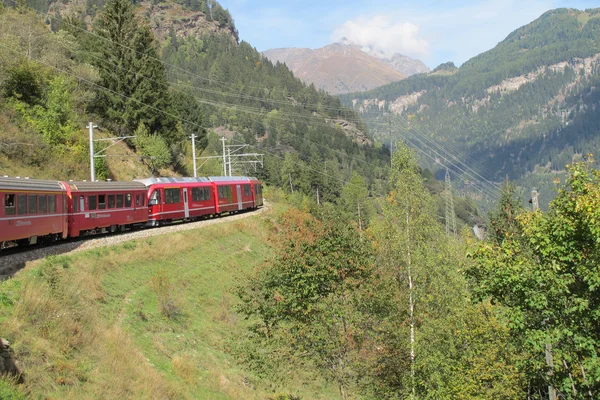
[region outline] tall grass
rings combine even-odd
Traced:
[[[0,320],[2,335],[10,340],[26,376],[25,384],[19,389],[34,398],[63,399],[188,399],[263,399],[282,391],[298,393],[302,398],[328,398],[329,386],[318,379],[307,383],[293,378],[284,387],[241,366],[231,351],[238,338],[245,335],[246,324],[233,311],[236,300],[233,289],[271,256],[270,242],[274,231],[268,216],[234,221],[197,230],[130,242],[115,247],[92,250],[71,256],[52,257],[29,265],[14,278],[0,284]]]

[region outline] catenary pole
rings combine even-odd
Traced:
[[[223,150],[222,157],[223,155],[223,160],[224,176],[227,176],[227,166],[225,148],[225,141],[228,140],[224,137],[222,137],[221,140],[223,144]]]
[[[94,182],[95,180],[95,174],[94,153],[94,128],[98,128],[92,123],[94,122],[89,122],[89,126],[85,126],[89,129],[89,138],[90,160],[90,169],[91,181]]]
[[[197,173],[196,154],[195,141],[196,135],[194,134],[191,135],[192,143],[193,162],[194,177],[197,177]]]

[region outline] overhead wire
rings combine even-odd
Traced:
[[[274,104],[295,105],[287,102],[277,101],[276,100],[246,95],[242,93],[225,93],[195,86],[186,85],[197,90],[218,95],[231,96],[259,101]],[[218,107],[225,107],[234,108],[243,112],[253,113],[264,117],[263,111],[252,107],[226,103],[213,102],[195,97],[202,103]],[[231,88],[234,87],[224,82],[201,76],[169,63],[155,57],[147,57],[160,62],[165,65],[201,79],[210,83],[216,82]],[[109,40],[102,36],[89,31],[55,16],[49,16],[53,18],[73,27],[80,30],[85,33],[95,36],[104,40]],[[344,156],[354,159],[361,162],[366,162],[366,160],[356,158],[346,153],[340,153],[329,147],[326,148]],[[314,118],[304,115],[287,112],[283,112],[289,115],[305,119]],[[348,109],[320,106],[325,109],[347,112]],[[142,55],[143,53],[123,44],[118,45]],[[303,140],[309,141],[318,146],[325,147],[317,143],[306,138],[294,135]],[[277,118],[291,122],[301,122],[294,119],[287,119],[277,115]],[[344,120],[357,123],[363,123],[363,121],[355,120],[345,117]],[[317,123],[326,126],[330,127],[331,125],[318,121],[314,121],[313,124]],[[457,158],[446,151],[454,161],[459,161]],[[264,89],[264,87],[253,86],[257,89]],[[488,183],[487,179],[478,175]],[[244,86],[251,87],[249,84]],[[16,4],[16,0],[12,0]],[[478,181],[478,179],[473,180]]]
[[[133,101],[139,104],[146,106],[167,116],[169,116],[182,122],[185,122],[200,127],[202,127],[192,121],[186,120],[173,114],[146,103],[145,103],[130,96],[127,96],[105,87],[97,84],[85,78],[79,76],[70,71],[62,69],[32,57],[31,59],[36,62],[51,68],[59,72],[63,73],[88,84],[116,95]],[[339,181],[345,185],[359,186],[353,184],[349,181],[345,181],[340,178],[311,167],[305,164],[293,163],[307,170],[309,170]],[[270,154],[270,156],[284,160],[285,158],[267,150],[265,148],[245,143],[245,142],[231,138],[231,140],[255,149],[261,151],[265,151]],[[0,47],[18,54],[20,54],[19,51],[6,46],[0,43]]]

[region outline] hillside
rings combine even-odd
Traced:
[[[248,323],[236,314],[235,288],[272,254],[270,220],[274,215],[268,213],[232,222],[223,221],[219,224],[197,230],[128,242],[120,245],[32,262],[14,278],[0,283],[0,319],[3,337],[8,338],[27,377],[23,390],[33,397],[72,399],[82,398],[213,399],[264,399],[279,393],[290,393],[307,399],[320,398],[331,389],[322,379],[311,377],[309,382],[310,368],[296,371],[296,377],[275,383],[264,379],[240,362],[248,344],[243,339]]]
[[[552,195],[553,178],[563,176],[564,165],[596,149],[599,144],[597,133],[600,123],[598,104],[598,90],[600,50],[600,10],[557,9],[546,13],[530,24],[516,30],[494,48],[471,59],[456,70],[448,63],[427,76],[420,75],[367,92],[342,96],[343,103],[356,108],[370,124],[380,140],[389,141],[386,112],[393,113],[395,139],[407,137],[428,154],[422,155],[424,163],[435,169],[443,169],[443,166],[433,164],[431,157],[444,164],[451,157],[445,150],[464,160],[467,165],[489,180],[498,182],[508,178],[518,180],[530,190],[533,185],[543,188],[542,200],[545,204]],[[405,130],[436,140],[443,149],[435,152],[407,134]]]
[[[305,82],[313,84],[317,89],[323,89],[332,94],[338,94],[365,90],[403,79],[408,75],[400,72],[386,62],[366,53],[356,46],[335,43],[315,50],[292,48],[273,49],[262,52],[271,61],[284,63],[293,71],[296,76]],[[400,59],[395,60],[401,65]]]
[[[389,152],[374,145],[354,112],[343,107],[338,99],[305,85],[285,66],[272,64],[246,42],[239,42],[231,14],[216,2],[141,2],[126,10],[128,21],[121,33],[109,31],[114,28],[104,17],[105,1],[28,2],[44,16],[43,20],[28,12],[15,12],[9,7],[2,8],[4,46],[1,50],[0,85],[4,88],[0,106],[1,115],[8,123],[0,128],[1,137],[12,137],[0,151],[0,159],[11,174],[41,177],[85,179],[89,173],[85,127],[90,119],[103,128],[98,137],[110,137],[136,134],[140,139],[127,141],[123,152],[96,161],[100,178],[144,177],[153,174],[192,174],[190,135],[196,133],[198,156],[221,155],[222,148],[218,132],[227,132],[228,144],[244,145],[266,156],[263,170],[239,169],[233,173],[257,175],[271,185],[295,188],[313,196],[319,191],[320,200],[333,201],[338,197],[344,182],[357,170],[369,179],[369,185],[379,190],[384,184]],[[36,97],[24,100],[23,94],[6,86],[12,78],[21,81],[26,75],[35,81]],[[45,118],[51,115],[51,104],[61,116],[54,124],[62,133],[56,138],[44,137]],[[222,168],[218,160],[211,160],[199,169],[200,174],[221,174]],[[47,166],[57,148],[66,150],[56,168]],[[55,80],[63,85],[55,92],[48,91],[49,84]],[[22,155],[25,147],[36,148],[28,157]],[[32,31],[36,32],[34,47],[28,38]],[[49,97],[49,92],[63,97],[59,101]],[[129,164],[131,170],[120,170]]]

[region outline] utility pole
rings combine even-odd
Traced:
[[[222,154],[223,160],[224,176],[227,176],[227,166],[225,152],[225,141],[228,140],[224,137],[221,138],[221,139],[223,146],[223,152]]]
[[[230,178],[232,176],[232,172],[231,155],[231,150],[229,147],[227,150],[228,156],[229,174]]]
[[[192,143],[193,162],[193,173],[194,177],[197,177],[197,171],[196,156],[195,141],[196,135],[194,134],[191,135]]]
[[[319,189],[318,185],[316,189],[317,205],[321,206],[320,205],[319,190]]]
[[[89,138],[90,160],[90,166],[91,178],[91,182],[95,182],[95,172],[94,155],[95,157],[94,148],[94,128],[98,128],[95,126],[93,122],[89,122],[88,126],[85,127],[89,129]]]

